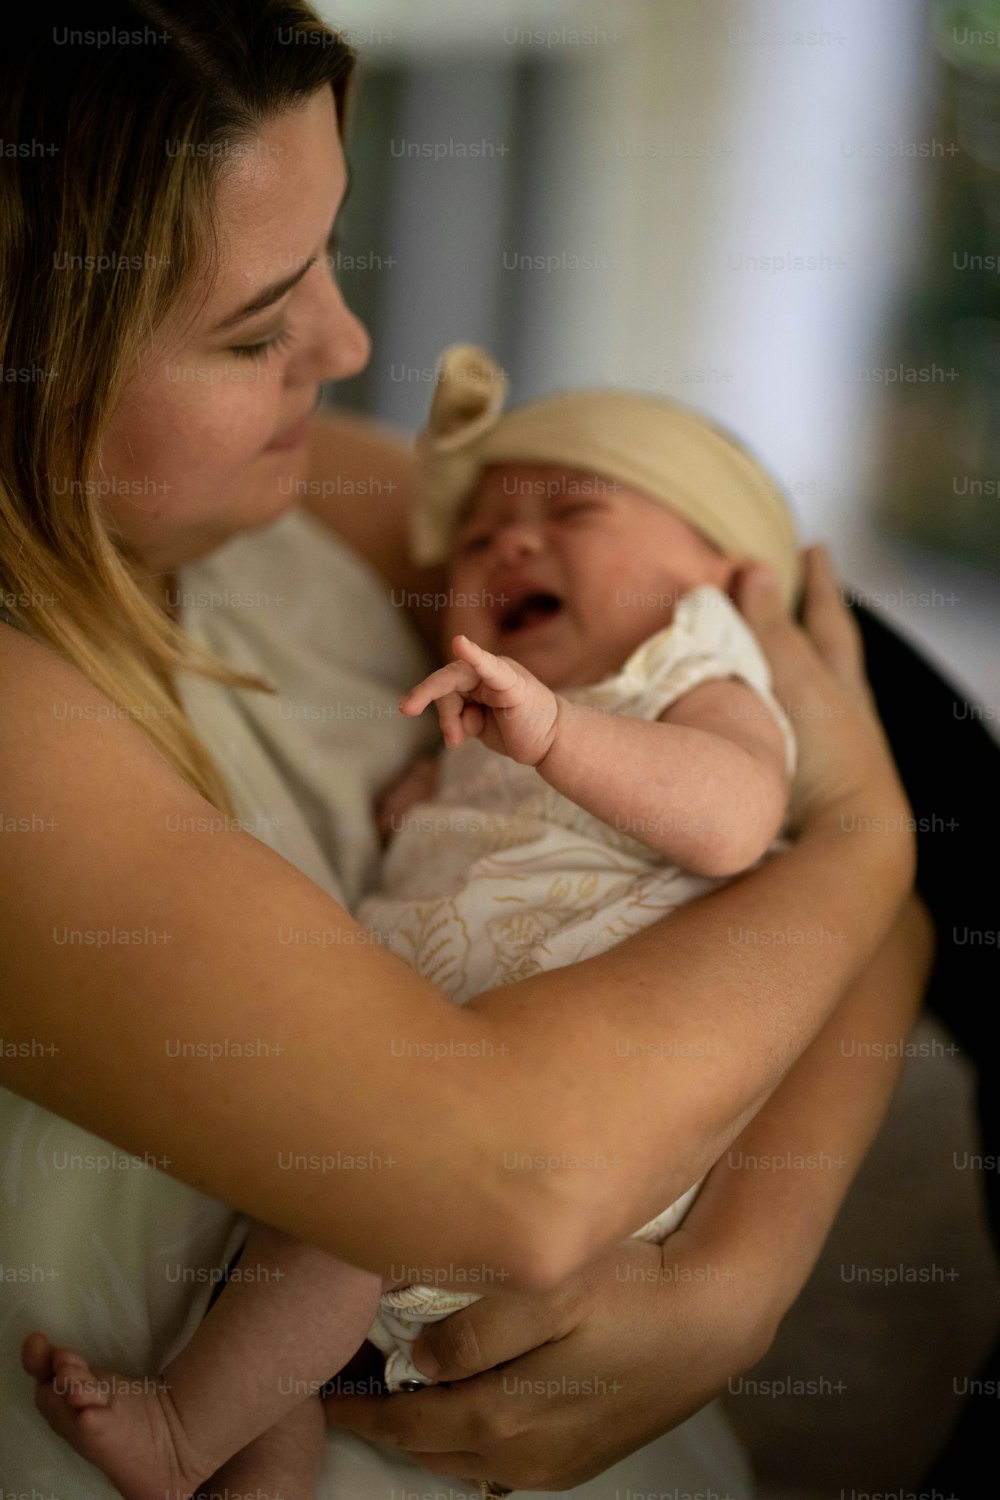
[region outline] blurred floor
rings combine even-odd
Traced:
[[[913,1493],[945,1440],[960,1408],[965,1379],[974,1375],[991,1348],[1000,1319],[1000,1278],[986,1233],[975,1171],[956,1169],[977,1151],[968,1071],[943,1030],[924,1022],[915,1036],[926,1054],[908,1059],[891,1113],[850,1195],[810,1283],[788,1317],[770,1354],[750,1375],[756,1381],[824,1381],[819,1394],[775,1397],[738,1391],[724,1398],[729,1415],[750,1447],[759,1476],[761,1500],[853,1500],[853,1495]],[[885,1284],[887,1271],[899,1273],[899,1284]],[[922,1270],[926,1281],[905,1283]],[[883,1281],[860,1280],[874,1271]]]

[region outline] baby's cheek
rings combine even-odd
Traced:
[[[450,656],[452,638],[457,634],[464,634],[478,644],[490,649],[492,630],[480,609],[451,605],[442,611],[442,627],[441,631],[442,649]]]
[[[456,634],[463,634],[489,649],[493,632],[492,600],[481,579],[472,575],[471,570],[455,569],[449,577],[441,610],[441,636],[445,648],[449,650],[452,637]]]

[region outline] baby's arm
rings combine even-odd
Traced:
[[[457,659],[429,676],[401,700],[402,711],[415,714],[436,700],[446,745],[455,746],[468,736],[480,736],[488,747],[534,767],[549,784],[606,823],[633,836],[693,872],[710,876],[731,876],[753,864],[765,852],[781,826],[789,791],[782,732],[758,694],[738,680],[717,680],[697,686],[653,722],[575,705],[554,693],[512,658],[493,656],[461,635],[452,640]]]
[[[740,681],[728,679],[702,683],[674,703],[655,722],[609,713],[582,712],[566,702],[552,747],[537,768],[547,782],[602,820],[659,851],[684,868],[706,876],[734,876],[761,858],[781,828],[790,792],[784,738],[775,718],[756,692]]]

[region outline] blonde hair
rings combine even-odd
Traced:
[[[99,439],[153,331],[190,292],[195,277],[218,265],[214,206],[220,172],[230,146],[249,140],[271,117],[302,102],[321,87],[332,86],[341,125],[355,54],[299,0],[121,0],[99,6],[101,31],[78,32],[53,26],[50,7],[22,6],[5,27],[5,62],[0,73],[0,140],[18,147],[0,156],[0,601],[15,624],[67,658],[141,727],[169,763],[208,800],[231,812],[227,787],[181,706],[175,679],[186,670],[234,687],[267,688],[201,648],[144,593],[137,566],[114,541],[100,507],[100,482],[95,476]]]

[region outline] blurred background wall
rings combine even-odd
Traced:
[[[807,537],[829,537],[844,579],[953,670],[993,729],[1000,720],[1000,522],[1000,441],[985,455],[981,432],[946,438],[945,427],[975,404],[977,374],[964,369],[945,319],[918,342],[909,331],[930,291],[976,282],[958,263],[980,244],[948,185],[968,169],[976,140],[1000,129],[989,114],[977,133],[952,105],[954,76],[985,77],[987,97],[1000,59],[997,4],[919,0],[411,0],[324,0],[319,9],[355,42],[364,63],[349,145],[354,181],[338,253],[340,281],[376,340],[370,370],[333,398],[412,429],[425,417],[437,353],[452,340],[483,341],[511,374],[515,401],[577,383],[607,383],[660,391],[701,406],[749,442],[786,486]],[[996,429],[1000,322],[985,325],[996,388],[979,391],[979,427]],[[923,446],[941,450],[931,494],[916,493],[929,477]]]

